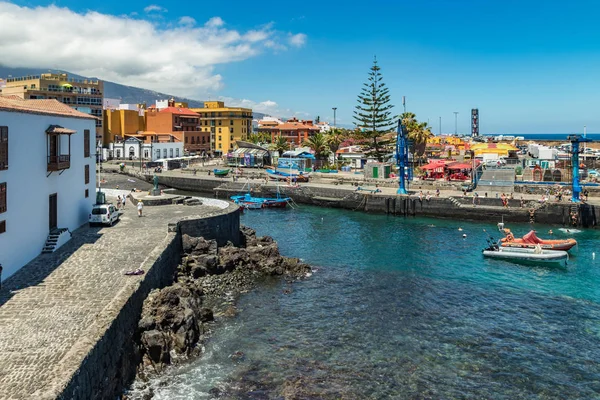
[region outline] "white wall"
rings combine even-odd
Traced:
[[[165,143],[152,143],[152,160],[155,161],[159,159],[163,159],[183,157],[183,143],[179,142],[169,142]],[[160,156],[158,156],[157,150],[160,150]],[[179,153],[177,153],[177,149],[179,149]],[[172,149],[172,155],[170,154]],[[166,151],[166,157],[165,154],[165,149]]]
[[[57,192],[58,206],[58,227],[73,230],[87,222],[88,215],[95,200],[95,151],[94,147],[95,125],[94,120],[0,111],[0,125],[9,127],[9,169],[0,171],[0,183],[7,182],[7,212],[0,214],[0,220],[6,220],[6,232],[0,235],[0,263],[4,266],[2,279],[6,278],[40,254],[49,233],[49,195]],[[61,174],[54,172],[47,178],[47,136],[45,132],[50,125],[57,125],[77,131],[71,138],[71,166]],[[84,158],[84,129],[90,129],[90,158]],[[86,186],[84,178],[84,167],[87,163],[90,167],[90,182]],[[89,189],[89,197],[85,199],[85,189]]]

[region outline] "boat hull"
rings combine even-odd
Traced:
[[[267,174],[269,178],[274,180],[283,181],[302,182],[308,182],[309,178],[308,174],[291,174],[273,170],[266,170]]]
[[[483,255],[486,257],[518,262],[550,263],[565,263],[568,259],[568,254],[566,251],[554,250],[540,250],[525,248],[507,248],[501,247],[494,250],[487,249],[483,250]]]
[[[259,207],[253,207],[254,209],[263,208],[285,208],[287,205],[290,198],[272,198],[254,197],[249,194],[239,195],[231,196],[230,199],[237,204],[242,205],[252,204],[252,203],[261,205]]]
[[[574,242],[566,242],[561,241],[560,243],[540,243],[539,245],[545,250],[552,250],[567,251],[574,247],[578,243]],[[517,241],[507,242],[502,242],[502,247],[507,248],[520,248],[535,249],[536,244],[525,243]]]
[[[227,176],[230,170],[229,169],[223,170],[218,169],[214,169],[213,172],[215,176]]]
[[[577,244],[576,240],[572,238],[556,240],[550,239],[540,239],[535,235],[535,231],[531,231],[521,238],[516,238],[512,237],[512,233],[507,229],[504,230],[508,233],[506,237],[501,239],[501,246],[505,248],[516,248],[535,249],[538,245],[545,250],[557,250],[568,251]]]

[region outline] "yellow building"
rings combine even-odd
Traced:
[[[96,133],[97,139],[100,139],[103,132],[102,122],[103,98],[103,81],[88,79],[77,79],[69,78],[67,74],[44,73],[39,75],[6,78],[6,86],[2,88],[2,95],[6,96],[10,95],[19,97],[25,99],[55,99],[80,111],[98,117],[96,121]]]
[[[104,111],[104,128],[103,143],[106,147],[110,143],[115,142],[119,140],[123,140],[126,134],[130,136],[135,135],[140,131],[146,131],[146,120],[144,114],[140,115],[140,112],[135,110],[113,109],[108,109]]]
[[[516,152],[519,150],[512,145],[508,143],[476,143],[471,145],[470,149],[474,152],[475,157],[482,156],[485,154],[495,154],[499,157],[507,157],[511,153]]]
[[[222,155],[233,151],[235,142],[242,140],[244,142],[252,131],[252,121],[253,115],[251,109],[238,107],[225,107],[224,102],[218,101],[208,101],[204,103],[204,108],[192,108],[191,110],[200,114],[200,129],[204,132],[210,132],[210,139],[211,151],[216,155]]]
[[[460,146],[464,146],[464,140],[461,138],[455,136],[447,135],[440,135],[436,136],[432,136],[427,139],[427,143],[430,144],[447,144],[452,145],[457,147]]]

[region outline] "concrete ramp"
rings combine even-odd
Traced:
[[[514,167],[510,166],[510,167],[488,168],[484,170],[477,184],[477,190],[503,191],[508,192],[513,192],[514,188],[515,174]]]

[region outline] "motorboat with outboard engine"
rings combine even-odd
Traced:
[[[512,232],[507,228],[503,229],[503,231],[506,236],[501,239],[501,247],[508,248],[524,248],[533,249],[539,245],[544,250],[557,250],[568,251],[578,243],[574,238],[552,240],[548,239],[541,239],[537,237],[535,231],[532,230],[521,238],[515,238]]]
[[[489,246],[482,251],[484,256],[492,258],[503,259],[508,261],[523,262],[548,263],[566,263],[569,257],[567,252],[562,250],[553,250],[543,249],[540,244],[536,245],[532,248],[524,247],[506,247],[500,246],[492,241],[488,241]]]

